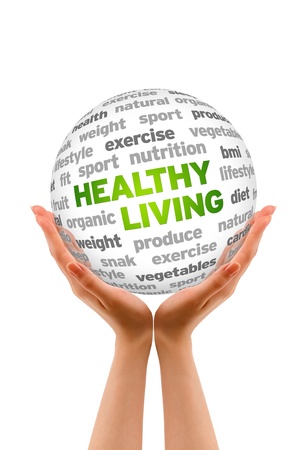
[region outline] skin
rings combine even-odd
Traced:
[[[270,222],[275,207],[267,206],[255,215],[253,225],[243,245],[231,262],[221,267],[199,285],[177,292],[162,303],[157,310],[154,317],[146,304],[135,295],[122,289],[109,286],[98,278],[86,267],[76,261],[66,248],[53,221],[53,215],[40,206],[36,206],[32,209],[47,241],[51,254],[68,280],[73,292],[111,326],[115,333],[115,354],[101,402],[89,445],[89,450],[142,450],[142,432],[146,370],[153,337],[159,358],[162,386],[164,414],[165,450],[218,450],[218,445],[192,352],[192,332],[210,313],[232,295],[240,279],[249,266],[256,254],[264,231]]]

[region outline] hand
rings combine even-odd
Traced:
[[[145,303],[133,294],[125,290],[111,286],[101,280],[82,264],[78,263],[74,257],[69,252],[63,242],[58,231],[58,227],[55,226],[52,213],[39,206],[32,207],[32,209],[48,243],[49,249],[57,264],[67,278],[74,293],[78,297],[96,312],[111,326],[115,333],[117,338],[130,342],[135,341],[141,342],[146,341],[151,343],[152,339],[153,320],[151,312]]]
[[[255,215],[254,221],[242,247],[230,263],[224,265],[216,271],[202,283],[200,285],[183,290],[176,293],[160,305],[155,314],[154,323],[155,339],[156,343],[168,343],[173,341],[188,340],[196,326],[209,314],[228,298],[232,295],[240,279],[250,264],[257,252],[259,244],[265,229],[270,222],[273,213],[276,209],[271,206],[267,206]]]

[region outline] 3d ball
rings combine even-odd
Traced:
[[[208,104],[191,95],[175,91],[162,89],[146,89],[127,92],[104,101],[85,114],[72,128],[61,145],[53,167],[51,185],[51,206],[60,235],[71,254],[105,282],[138,294],[169,294],[200,283],[213,271],[232,259],[243,243],[250,229],[254,213],[257,193],[255,173],[250,153],[243,140],[228,119]]]

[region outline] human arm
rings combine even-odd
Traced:
[[[78,263],[65,247],[55,226],[52,219],[52,214],[40,206],[32,207],[38,223],[43,231],[53,257],[68,280],[74,293],[110,325],[115,333],[115,354],[95,423],[88,450],[140,450],[142,446],[142,429],[145,383],[147,364],[152,341],[152,314],[148,307],[137,297],[127,291],[110,286],[102,281],[83,265]]]
[[[274,211],[273,207],[269,206],[257,213],[252,227],[242,247],[230,263],[223,266],[214,273],[201,284],[178,292],[162,303],[156,312],[154,320],[154,326],[155,342],[160,364],[164,409],[165,437],[165,450],[218,450],[218,445],[192,352],[192,333],[198,324],[223,302],[232,295],[241,277],[250,264],[256,254],[263,233],[271,218]]]

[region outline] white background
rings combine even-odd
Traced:
[[[294,1],[229,1],[138,2],[62,1],[45,2],[29,1],[6,2],[1,14],[1,254],[0,368],[0,450],[86,450],[113,354],[114,336],[109,327],[75,297],[48,252],[46,244],[30,210],[30,205],[50,206],[50,176],[55,157],[66,134],[80,117],[103,100],[125,91],[142,88],[166,88],[188,93],[212,105],[230,120],[242,136],[252,156],[258,183],[258,208],[271,203],[278,207],[261,244],[258,255],[244,276],[234,296],[202,323],[194,335],[194,353],[221,450],[298,450],[297,419],[297,294],[296,290],[297,220],[295,216],[297,208],[297,24]],[[158,364],[154,348],[149,361],[144,424],[144,450],[163,449],[163,418]],[[152,311],[159,305],[161,298],[152,298]]]

